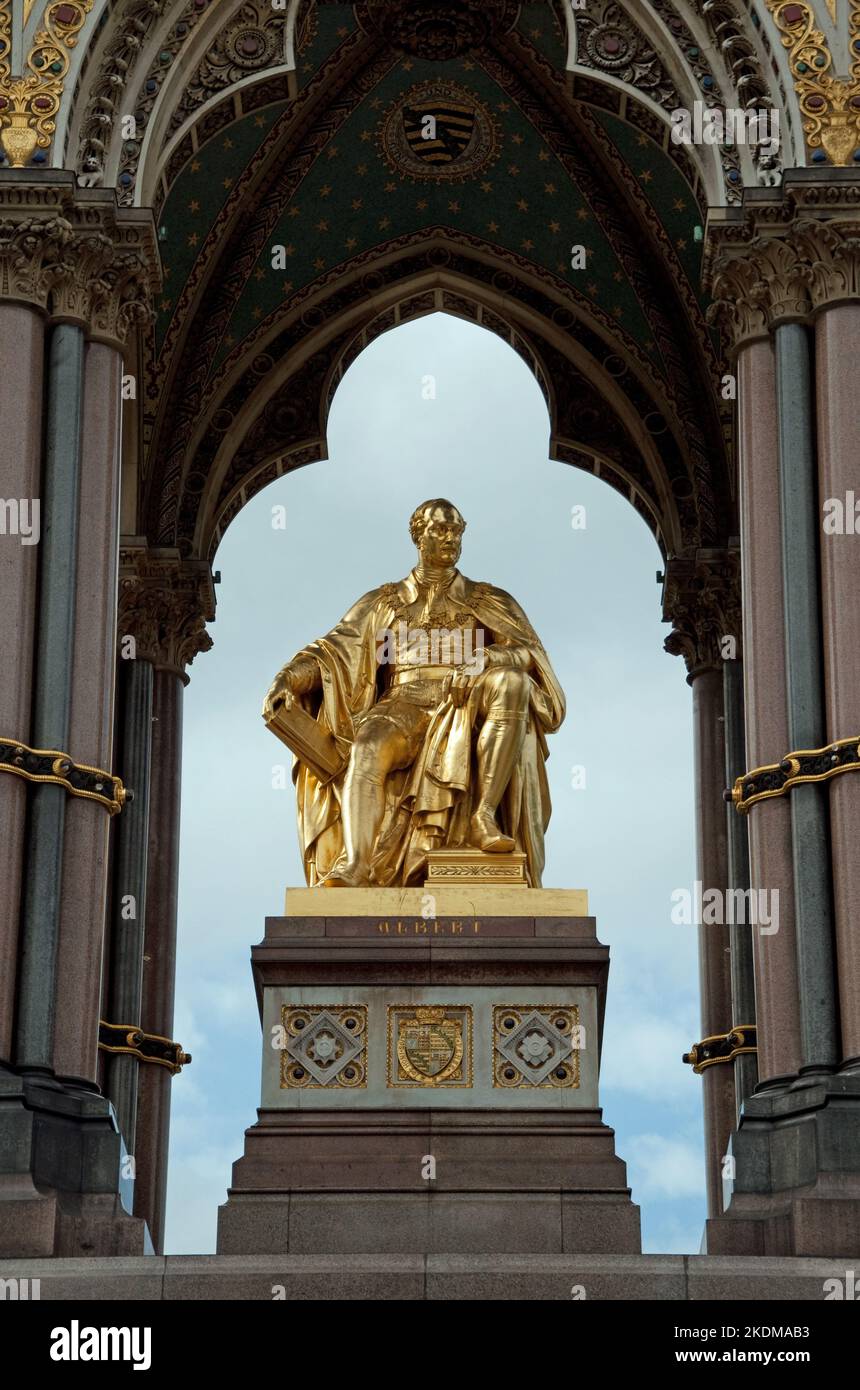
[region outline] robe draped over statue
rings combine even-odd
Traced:
[[[476,781],[475,743],[480,719],[472,690],[459,708],[447,697],[431,717],[421,748],[411,767],[391,772],[386,780],[385,813],[371,867],[372,883],[381,886],[421,886],[426,876],[426,854],[429,849],[466,847]],[[484,631],[486,642],[526,648],[531,656],[529,712],[524,747],[498,811],[499,824],[526,856],[530,885],[540,887],[544,862],[544,836],[551,810],[545,763],[548,753],[545,735],[557,729],[565,715],[565,699],[545,651],[520,607],[507,592],[485,583],[474,583],[457,572],[446,594],[460,608],[471,614]],[[393,631],[407,606],[415,602],[419,589],[413,572],[399,583],[383,585],[362,597],[330,632],[302,649],[294,660],[312,658],[320,668],[322,688],[300,698],[304,709],[332,734],[346,760],[358,725],[386,691],[391,669],[376,659],[382,634]],[[324,784],[308,766],[296,758],[292,775],[296,784],[299,834],[307,882],[312,887],[328,874],[343,852],[339,794],[346,770]],[[401,692],[408,700],[408,685]]]

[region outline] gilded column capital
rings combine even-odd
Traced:
[[[145,544],[131,543],[121,545],[118,616],[118,640],[120,657],[150,660],[157,670],[173,670],[187,685],[189,679],[186,669],[198,653],[209,650],[213,644],[205,624],[214,620],[216,607],[213,577],[208,562],[200,560],[182,560],[175,549],[149,549]],[[129,637],[134,639],[134,648],[127,647]]]
[[[0,182],[0,298],[29,303],[56,320],[79,323],[93,339],[110,343],[121,351],[132,327],[149,319],[161,282],[160,261],[151,213],[146,210],[118,208],[113,190],[77,189],[72,175],[49,173],[34,176],[16,174]]]
[[[663,620],[672,623],[672,631],[663,643],[667,653],[684,657],[690,684],[701,671],[722,668],[723,661],[742,659],[742,629],[740,553],[738,548],[697,550],[693,555],[669,557],[664,577],[663,602]]]

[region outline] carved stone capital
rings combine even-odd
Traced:
[[[836,303],[860,299],[860,177],[852,171],[793,170],[781,188],[747,190],[743,207],[717,210],[709,221],[703,279],[713,298],[709,316],[724,332],[729,347],[735,354],[744,344],[766,336],[782,322],[811,321],[818,312]]]
[[[121,546],[118,615],[118,643],[121,657],[129,654],[123,650],[123,640],[133,636],[135,658],[151,661],[156,669],[175,671],[187,685],[189,678],[185,669],[198,653],[209,650],[213,644],[205,624],[214,620],[216,603],[212,573],[206,561],[182,560],[177,551],[170,549],[150,549],[144,544],[129,543]]]
[[[112,190],[78,189],[70,175],[41,174],[38,181],[19,174],[0,183],[0,302],[4,299],[32,304],[56,320],[80,323],[91,337],[122,349],[131,327],[148,319],[160,286],[160,264],[151,213],[138,209],[119,209]]]
[[[666,652],[684,657],[690,683],[703,670],[720,668],[725,660],[742,659],[742,638],[740,552],[736,549],[698,550],[694,555],[669,557],[664,578],[663,617],[674,626],[664,644]]]

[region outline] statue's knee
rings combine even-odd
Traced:
[[[389,759],[388,746],[390,742],[390,733],[372,724],[367,724],[358,734],[353,745],[351,761],[354,768],[366,776],[378,776],[385,772]]]
[[[494,678],[493,693],[501,699],[508,708],[523,708],[528,704],[530,681],[526,672],[517,669],[507,668],[500,668],[491,673]]]

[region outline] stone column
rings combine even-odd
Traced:
[[[779,279],[778,266],[763,253],[752,254],[742,230],[742,213],[729,210],[709,223],[709,270],[715,312],[735,359],[738,473],[743,609],[746,748],[747,770],[778,761],[789,751],[789,736],[783,589],[779,446],[775,359],[765,285]],[[778,931],[753,928],[756,992],[759,1086],[779,1084],[795,1074],[801,1063],[791,818],[788,800],[778,799],[754,804],[748,815],[751,894],[767,893],[769,905],[778,904]]]
[[[671,560],[666,573],[665,612],[675,626],[666,643],[667,651],[684,655],[693,695],[697,868],[703,899],[702,921],[698,924],[701,1026],[703,1038],[728,1033],[733,1026],[731,936],[725,909],[730,882],[724,793],[726,752],[722,669],[726,638],[736,646],[740,636],[737,553],[702,550],[693,561]],[[715,1064],[702,1071],[706,1166],[709,1216],[722,1212],[722,1163],[735,1122],[736,1108],[733,1067],[725,1064]],[[723,910],[714,911],[708,905],[715,889]]]
[[[68,751],[72,676],[69,657],[73,647],[75,607],[84,338],[83,329],[73,324],[58,324],[50,331],[44,480],[44,533],[41,545],[33,735],[38,748]],[[52,1073],[54,1032],[57,1014],[55,992],[60,914],[63,847],[67,793],[61,785],[46,783],[31,787],[21,947],[15,1061],[23,1070]]]
[[[144,318],[158,281],[156,241],[150,213],[118,209],[111,190],[79,190],[71,173],[21,170],[6,174],[0,184],[0,260],[11,241],[25,248],[2,283],[4,291],[38,304],[49,320],[45,434],[32,744],[110,775],[120,447],[121,348],[130,329]],[[106,806],[55,783],[34,782],[27,788],[26,877],[17,972],[15,1073],[0,1077],[5,1103],[0,1112],[0,1254],[142,1253],[145,1229],[121,1207],[120,1141],[111,1107],[98,1091],[96,1072],[100,981],[102,968],[109,813]]]
[[[118,512],[122,359],[116,347],[91,341],[86,350],[83,402],[83,442],[79,504],[79,529],[84,538],[78,549],[76,572],[72,588],[75,608],[71,674],[72,686],[68,739],[64,745],[76,760],[108,770],[113,769],[113,682],[118,546]],[[53,1060],[55,1075],[95,1089],[110,818],[102,805],[83,800],[68,814],[64,839],[57,967],[62,1006],[56,1013]]]
[[[844,231],[831,226],[821,229],[810,248],[816,268],[812,298],[822,309],[816,320],[817,406],[820,502],[822,510],[821,565],[827,742],[860,735],[860,681],[857,676],[857,655],[860,650],[860,472],[858,468],[857,387],[858,345],[860,341],[860,265],[856,227]],[[841,774],[829,782],[829,796],[842,1064],[847,1069],[860,1069],[860,855],[860,773]]]
[[[781,322],[775,331],[781,489],[781,511],[789,728],[789,750],[819,748],[824,740],[823,694],[818,569],[818,507],[814,450],[812,380],[808,329],[800,322]],[[811,782],[794,788],[790,795],[802,1059],[804,1070],[832,1069],[838,1061],[838,1053],[829,842],[825,789]]]
[[[119,628],[120,644],[130,635],[134,637],[137,665],[148,664],[152,670],[152,717],[144,920],[141,955],[136,958],[126,950],[112,980],[112,990],[137,991],[139,1012],[132,1020],[146,1032],[171,1039],[173,1029],[177,920],[181,786],[182,702],[187,667],[197,653],[212,646],[204,624],[214,618],[215,602],[211,571],[204,561],[182,561],[174,550],[147,550],[143,542],[128,542],[123,548]],[[138,1063],[136,1082],[137,1116],[135,1130],[135,1212],[146,1220],[156,1251],[163,1250],[172,1072],[161,1065]],[[114,933],[123,929],[114,912]],[[130,1096],[132,1082],[125,1082]]]
[[[40,476],[44,341],[44,317],[35,305],[0,302],[0,333],[8,346],[0,379],[0,418],[3,422],[3,492],[6,505],[5,533],[0,536],[0,648],[6,655],[0,689],[0,736],[32,745],[30,722],[37,573],[41,519]],[[17,775],[0,775],[0,862],[4,867],[0,915],[0,1063],[11,1061],[27,796],[27,785]],[[4,282],[8,282],[23,250],[23,242],[8,233],[0,220],[0,265]],[[21,522],[31,535],[23,534]]]
[[[737,778],[747,771],[744,729],[743,674],[742,660],[725,660],[723,667],[726,757],[726,787],[731,788]],[[755,977],[752,929],[747,922],[737,922],[730,926],[733,1027],[756,1024]],[[729,801],[727,808],[727,829],[729,880],[732,888],[748,895],[750,887],[749,844],[746,825]],[[736,1118],[740,1118],[743,1103],[754,1090],[758,1080],[757,1058],[752,1053],[742,1053],[736,1057],[734,1065],[736,1109]]]

